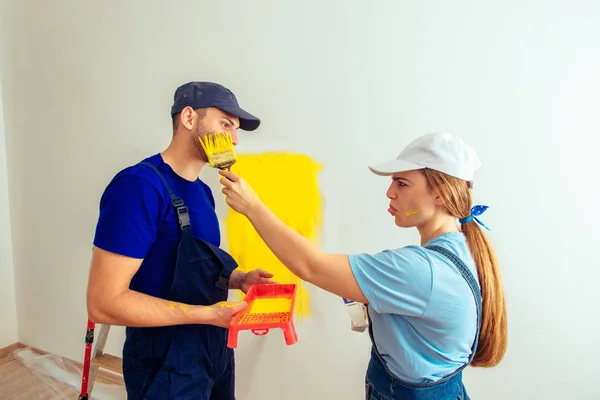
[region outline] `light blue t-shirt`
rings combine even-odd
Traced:
[[[420,383],[436,381],[451,373],[468,361],[476,332],[477,314],[475,299],[468,284],[454,264],[444,256],[420,246],[407,246],[396,250],[386,250],[376,254],[358,254],[349,256],[350,265],[360,287],[369,303],[369,308],[375,342],[379,351],[391,372],[401,379],[413,383]],[[434,244],[443,247],[457,255],[467,266],[478,282],[476,268],[463,234],[459,232],[450,232],[432,239],[424,245]]]

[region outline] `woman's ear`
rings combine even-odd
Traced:
[[[434,204],[437,206],[444,206],[445,203],[443,199],[440,195],[436,193],[434,199]]]

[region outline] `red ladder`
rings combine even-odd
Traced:
[[[122,360],[121,358],[104,353],[104,349],[108,336],[111,325],[103,324],[102,323],[97,343],[92,356],[92,350],[94,338],[95,323],[88,319],[85,340],[85,351],[82,375],[82,381],[80,394],[78,400],[87,400],[90,398],[99,367],[119,374],[122,374]]]

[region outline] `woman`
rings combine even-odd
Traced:
[[[462,371],[466,366],[491,367],[497,365],[503,357],[507,346],[507,318],[499,267],[493,250],[479,224],[483,225],[476,217],[488,208],[484,206],[471,207],[471,193],[474,172],[480,167],[479,157],[468,145],[456,137],[444,133],[423,135],[408,145],[395,160],[370,168],[376,174],[391,177],[392,181],[387,193],[390,203],[388,210],[400,228],[417,227],[422,244],[387,250],[374,254],[328,254],[280,221],[259,199],[250,187],[234,173],[222,171],[223,192],[230,207],[246,216],[275,255],[298,277],[336,295],[368,304],[372,350],[366,377],[366,399],[468,399],[462,380]]]

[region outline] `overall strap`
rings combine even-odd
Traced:
[[[174,194],[166,180],[162,174],[155,165],[148,162],[142,162],[138,164],[150,166],[154,171],[161,179],[165,185],[168,191],[171,198],[171,202],[173,206],[178,217],[178,223],[181,230],[184,231],[189,230],[191,226],[189,214],[188,209],[184,204],[183,200],[179,197]]]
[[[471,272],[463,261],[447,249],[440,246],[431,245],[424,247],[440,254],[450,260],[457,268],[468,284],[472,292],[475,299],[477,311],[477,327],[475,339],[472,346],[472,351],[467,365],[473,360],[478,344],[481,325],[482,313],[482,297],[479,285]]]

